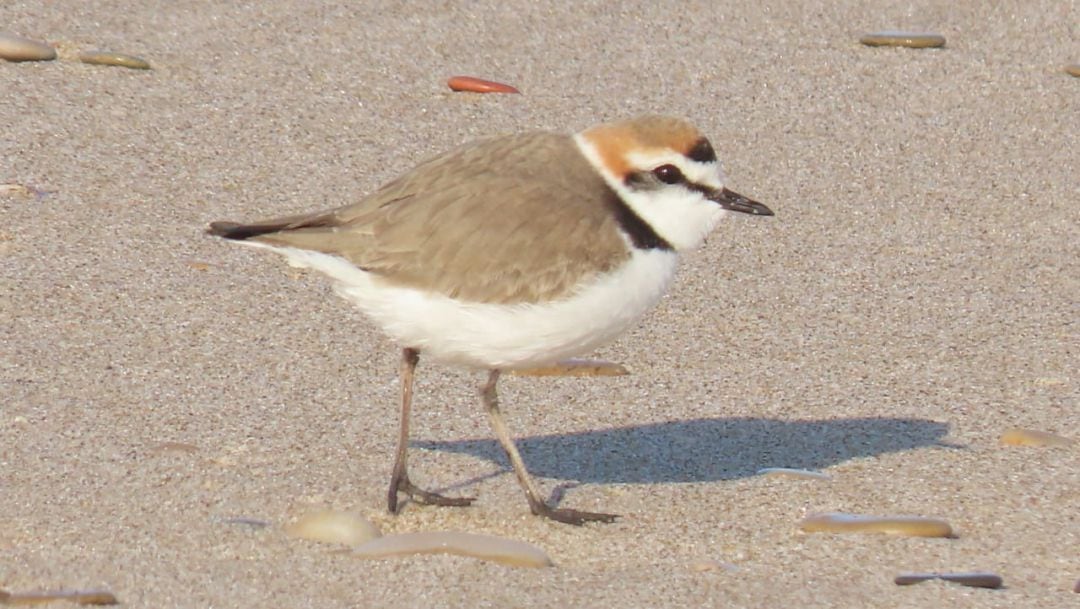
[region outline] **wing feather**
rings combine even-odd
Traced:
[[[229,238],[250,238],[268,244],[301,248],[337,255],[391,283],[431,290],[466,301],[509,304],[551,300],[571,295],[581,284],[625,261],[630,253],[609,206],[616,195],[590,166],[570,136],[546,132],[477,142],[422,164],[357,203],[334,210],[249,224],[215,223],[210,232]]]

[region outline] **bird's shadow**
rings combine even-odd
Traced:
[[[705,418],[575,433],[528,437],[517,440],[517,444],[531,472],[536,476],[589,483],[646,483],[719,481],[751,476],[764,467],[787,467],[817,470],[853,459],[930,446],[957,448],[940,440],[948,431],[947,424],[923,419],[891,418],[853,418],[822,420],[783,420],[760,418]],[[456,441],[415,441],[411,444],[418,448],[467,454],[492,461],[508,470],[508,459],[494,438]]]

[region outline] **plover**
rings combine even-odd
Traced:
[[[389,511],[397,512],[399,493],[423,504],[463,506],[474,498],[443,496],[414,486],[406,470],[413,380],[420,353],[446,363],[489,371],[480,393],[498,440],[506,452],[534,514],[571,524],[612,521],[617,516],[549,506],[530,476],[501,415],[495,387],[502,371],[537,366],[583,354],[617,337],[652,307],[670,286],[680,252],[696,248],[728,211],[768,217],[773,212],[766,206],[727,189],[711,142],[688,122],[675,118],[648,116],[597,125],[573,135],[537,131],[474,142],[425,162],[353,204],[330,210],[251,223],[213,222],[208,234],[281,253],[294,265],[318,270],[334,279],[336,292],[356,306],[402,346],[400,431],[388,496]]]

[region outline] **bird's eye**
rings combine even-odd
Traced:
[[[675,184],[684,181],[684,177],[681,171],[675,166],[670,164],[666,164],[655,168],[652,172],[654,176],[662,182],[668,184]]]

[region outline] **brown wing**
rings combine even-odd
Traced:
[[[552,299],[567,295],[584,280],[619,264],[630,256],[610,208],[614,194],[582,156],[570,136],[542,133],[489,140],[465,147],[424,163],[356,204],[329,211],[250,224],[214,223],[209,232],[233,239],[247,239],[339,255],[393,283],[428,289],[467,301],[506,304]]]

